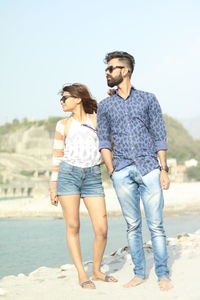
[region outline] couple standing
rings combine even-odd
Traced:
[[[107,234],[107,222],[106,209],[101,177],[100,164],[104,161],[116,192],[127,226],[127,234],[130,251],[134,266],[134,276],[124,287],[131,288],[145,281],[145,260],[142,237],[142,221],[140,207],[140,197],[143,204],[148,227],[150,231],[155,264],[155,270],[158,278],[160,289],[165,291],[172,288],[167,263],[166,235],[163,226],[163,210],[164,202],[162,189],[169,189],[168,169],[166,161],[166,133],[160,105],[153,94],[137,90],[131,86],[131,77],[135,62],[134,57],[126,52],[115,51],[107,54],[105,58],[107,83],[110,88],[116,86],[117,90],[112,91],[112,95],[101,101],[97,109],[97,103],[91,96],[86,86],[79,84],[68,85],[63,88],[61,102],[63,111],[72,113],[71,117],[61,120],[57,123],[53,150],[53,165],[51,179],[51,201],[53,205],[61,204],[66,224],[67,242],[73,261],[78,272],[79,282],[82,288],[90,289],[95,288],[94,280],[99,280],[110,282],[117,282],[116,278],[101,272],[100,267],[106,244]],[[95,235],[94,243],[93,270],[92,281],[88,277],[84,269],[81,255],[79,234],[80,221],[79,214],[80,198],[82,198],[88,210],[92,223]]]

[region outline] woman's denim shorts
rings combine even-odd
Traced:
[[[101,173],[100,166],[98,165],[92,167],[84,168],[73,166],[63,161],[60,165],[58,174],[57,189],[57,195],[70,195],[79,194],[81,198],[88,197],[104,197],[104,190],[102,184]]]

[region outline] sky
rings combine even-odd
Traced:
[[[132,79],[133,86],[138,89],[154,93],[159,101],[163,112],[177,119],[189,119],[200,115],[199,103],[200,95],[200,0],[126,0],[122,1],[114,0],[107,1],[81,0],[76,1],[58,0],[0,0],[0,99],[1,103],[0,116],[0,124],[11,121],[16,118],[20,120],[24,118],[33,119],[42,119],[51,116],[64,116],[59,103],[59,92],[65,83],[79,82],[87,85],[94,97],[99,101],[106,97],[108,89],[105,78],[105,65],[103,61],[107,52],[118,50],[128,52],[134,56],[136,63]]]

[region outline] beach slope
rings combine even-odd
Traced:
[[[117,300],[142,300],[146,299],[151,300],[200,300],[199,280],[200,276],[200,230],[192,234],[181,234],[174,238],[168,239],[169,263],[171,271],[171,278],[174,288],[166,293],[159,290],[158,283],[154,271],[151,243],[149,242],[144,245],[147,262],[147,281],[141,285],[134,288],[127,289],[123,287],[123,284],[130,280],[133,275],[132,271],[133,267],[129,252],[127,247],[122,248],[108,256],[104,257],[102,266],[102,270],[108,274],[113,274],[119,281],[116,283],[95,282],[96,286],[96,290],[84,290],[79,286],[75,269],[73,265],[66,265],[56,268],[52,268],[42,267],[34,271],[27,276],[23,274],[15,276],[7,276],[0,280],[0,299],[11,300],[75,300],[79,299],[84,300],[92,299],[96,300],[101,299],[110,300],[111,298]],[[85,265],[87,272],[91,277],[91,272],[92,262],[88,261]]]

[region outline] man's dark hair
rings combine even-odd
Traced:
[[[133,56],[126,52],[120,51],[115,51],[113,52],[107,53],[105,58],[104,61],[106,63],[107,63],[112,59],[117,58],[121,61],[125,63],[130,70],[130,76],[131,76],[134,69],[135,64],[135,60]]]

